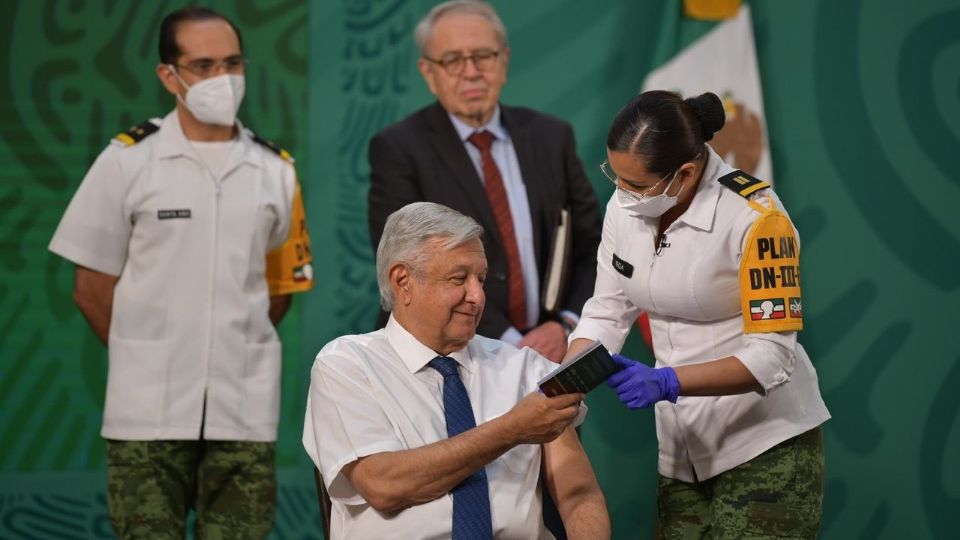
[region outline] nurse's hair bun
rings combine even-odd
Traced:
[[[722,101],[715,93],[707,92],[695,97],[688,98],[684,100],[693,110],[700,121],[702,134],[704,142],[710,141],[716,132],[723,128],[725,121],[725,113]]]

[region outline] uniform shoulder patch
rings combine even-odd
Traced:
[[[741,170],[736,170],[719,178],[718,182],[724,186],[732,190],[745,198],[762,189],[770,187],[769,183],[760,180]]]
[[[272,141],[263,138],[253,132],[248,130],[251,137],[254,141],[269,149],[283,159],[291,163],[296,162],[290,153]]]
[[[792,224],[785,214],[775,209],[758,217],[751,227],[743,250],[739,274],[741,303],[744,333],[799,331],[803,328],[799,259],[800,247]]]
[[[128,147],[136,144],[159,130],[159,125],[152,119],[133,126],[126,131],[117,134],[113,139]]]

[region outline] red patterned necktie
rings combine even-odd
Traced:
[[[468,136],[468,141],[480,150],[486,195],[494,215],[500,237],[502,241],[508,265],[509,316],[514,327],[521,331],[527,329],[524,285],[518,247],[506,191],[499,169],[491,154],[491,146],[495,136],[488,131],[481,131]]]

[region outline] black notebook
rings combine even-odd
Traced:
[[[622,370],[613,360],[608,352],[602,345],[600,341],[596,340],[576,356],[563,363],[539,381],[538,385],[544,394],[551,397],[562,394],[579,392],[586,393],[606,381],[609,376]]]

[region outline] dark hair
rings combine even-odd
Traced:
[[[234,23],[226,17],[218,12],[209,8],[192,6],[177,10],[167,15],[163,20],[160,27],[158,51],[161,63],[166,64],[174,64],[182,53],[176,40],[176,34],[181,24],[185,22],[202,21],[219,19],[228,23],[235,32],[242,52],[243,46],[241,33]]]
[[[726,121],[722,101],[714,94],[709,92],[685,100],[673,92],[655,90],[641,93],[630,100],[617,114],[607,135],[607,146],[610,151],[633,153],[641,158],[649,172],[659,175],[665,175],[701,155],[705,142],[711,140],[715,132],[720,130]]]

